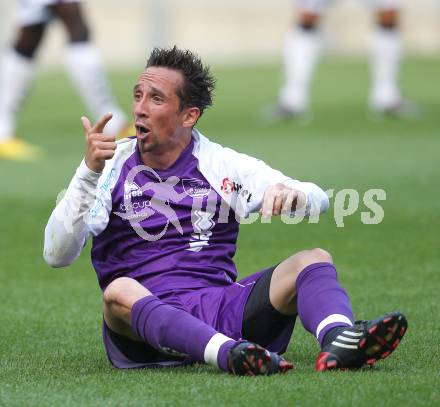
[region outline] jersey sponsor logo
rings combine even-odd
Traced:
[[[105,193],[106,192],[110,189],[111,185],[113,185],[116,178],[116,173],[115,169],[112,169],[108,175],[106,179],[100,188],[101,192]]]
[[[136,212],[146,208],[146,207],[150,206],[150,201],[148,200],[142,200],[144,201],[136,202],[128,202],[127,204],[123,203],[120,203],[120,210],[123,211],[129,211],[133,210],[136,215]]]
[[[177,214],[170,204],[172,202],[179,203],[186,195],[184,192],[180,193],[176,191],[174,187],[181,181],[177,176],[171,176],[164,181],[160,177],[153,168],[143,165],[138,165],[130,169],[124,184],[124,193],[123,208],[121,205],[121,210],[125,208],[125,212],[114,212],[114,214],[125,220],[128,220],[134,231],[142,238],[147,241],[158,241],[166,232],[170,224],[182,235],[184,234]],[[156,215],[159,214],[166,218],[161,231],[153,234],[148,232],[148,225],[140,223]],[[157,181],[150,181],[146,183],[140,188],[134,181],[135,177],[142,172],[148,172],[154,176]],[[137,198],[138,207],[135,207],[135,202],[131,202],[133,197],[142,197],[145,190],[149,190],[153,193],[150,199],[141,202]]]
[[[134,182],[125,182],[124,185],[124,200],[129,200],[132,198],[138,197],[142,196],[142,191],[140,187]]]
[[[201,197],[206,196],[210,193],[211,189],[211,186],[204,181],[199,179],[193,178],[189,179],[182,179],[181,182],[183,188],[186,194],[192,197]]]
[[[142,197],[143,193],[139,185],[134,182],[124,182],[124,199],[122,203],[120,203],[120,210],[126,212],[132,212],[130,218],[132,219],[143,218],[143,210],[150,206],[150,202],[147,198],[141,201],[138,200],[132,201],[132,199],[138,197]]]
[[[230,194],[235,191],[236,192],[238,192],[242,187],[243,186],[233,181],[229,180],[229,178],[224,178],[222,181],[221,190],[226,194]]]
[[[104,207],[103,199],[103,195],[109,191],[112,185],[113,185],[116,178],[116,173],[115,169],[112,169],[105,180],[100,187],[94,207],[90,210],[90,215],[92,219],[96,218],[101,212],[101,211]]]
[[[243,188],[243,185],[236,182],[227,178],[222,179],[222,184],[220,189],[227,195],[234,193],[241,196],[246,199],[246,203],[251,201],[252,193],[246,189]]]

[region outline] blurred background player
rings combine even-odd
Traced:
[[[278,102],[273,112],[274,118],[281,119],[304,115],[309,109],[310,101],[310,85],[322,50],[322,38],[319,28],[319,23],[322,15],[331,0],[296,0],[299,4],[298,20],[295,28],[288,33],[286,40],[284,55],[285,81],[279,94]],[[398,82],[399,71],[402,51],[401,37],[398,23],[401,0],[366,0],[375,13],[375,28],[372,38],[370,62],[371,76],[369,103],[371,110],[379,114],[408,115],[411,109],[408,101],[403,98]]]
[[[114,135],[123,134],[128,128],[128,119],[115,100],[110,89],[100,58],[90,40],[89,28],[84,18],[79,0],[18,0],[18,21],[19,27],[15,41],[10,49],[5,52],[0,63],[0,158],[4,158],[21,160],[34,159],[41,155],[41,149],[16,137],[17,116],[34,78],[35,68],[35,56],[48,25],[54,19],[61,21],[67,32],[68,38],[68,44],[65,56],[65,65],[72,82],[82,98],[86,106],[95,117],[99,117],[108,112],[113,112],[113,118],[106,128],[107,134]]]

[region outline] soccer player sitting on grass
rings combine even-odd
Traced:
[[[104,305],[103,340],[110,363],[119,368],[174,366],[196,362],[204,362],[237,375],[259,375],[285,372],[293,366],[280,356],[287,348],[297,314],[305,328],[317,338],[321,346],[315,369],[356,368],[386,357],[395,349],[405,332],[407,324],[404,316],[397,311],[370,321],[355,322],[348,296],[339,283],[331,255],[322,249],[300,251],[274,266],[238,281],[233,259],[240,220],[259,210],[264,216],[310,214],[312,210],[323,211],[328,207],[328,198],[321,188],[312,183],[293,180],[261,161],[211,142],[194,128],[205,108],[211,105],[214,80],[209,71],[193,53],[175,48],[169,49],[154,49],[134,88],[133,111],[137,136],[124,144],[116,144],[114,137],[103,135],[103,130],[112,114],[105,115],[93,127],[87,118],[82,118],[86,141],[86,154],[63,198],[52,213],[45,231],[44,258],[50,266],[59,267],[71,264],[80,253],[89,236],[93,236],[92,261],[103,293]]]

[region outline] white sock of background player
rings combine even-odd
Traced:
[[[370,98],[370,105],[373,109],[382,110],[393,107],[400,102],[402,98],[398,83],[399,70],[402,52],[402,45],[400,31],[394,28],[389,28],[377,27],[373,33],[370,62],[371,64],[371,81],[372,79]]]
[[[17,115],[27,95],[33,81],[35,74],[35,64],[33,59],[22,56],[13,49],[10,49],[2,56],[0,64],[0,142],[3,142],[13,137],[16,129]]]
[[[321,52],[322,44],[322,40],[320,32],[316,28],[308,29],[298,27],[287,34],[285,42],[284,57],[285,82],[279,94],[279,102],[282,107],[294,112],[305,112],[309,107],[310,91],[310,87]]]
[[[96,119],[108,112],[113,113],[113,118],[106,126],[106,134],[115,135],[128,125],[128,120],[124,112],[120,109],[113,96],[100,58],[93,45],[88,42],[70,43],[67,48],[65,62],[68,73],[71,79],[87,107]]]

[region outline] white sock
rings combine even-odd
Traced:
[[[32,60],[22,56],[13,50],[9,50],[4,54],[0,64],[0,142],[5,141],[15,135],[17,115],[33,81],[35,69],[35,65]]]
[[[127,117],[117,104],[112,94],[100,57],[93,46],[88,43],[77,43],[69,44],[66,54],[66,67],[71,79],[87,107],[93,115],[95,120],[99,119],[103,115],[108,112],[113,113],[113,117],[109,123],[105,126],[105,134],[116,135],[128,124]]]
[[[288,33],[286,37],[284,54],[285,82],[280,92],[279,101],[282,106],[290,110],[301,112],[307,110],[309,106],[310,90],[310,85],[321,51],[321,36],[319,31],[315,30],[309,30],[297,29]]]
[[[393,29],[385,29],[378,27],[373,34],[371,54],[371,81],[372,79],[370,98],[370,104],[372,108],[381,110],[394,105],[401,100],[401,93],[398,84],[398,78],[402,49],[400,31]]]
[[[205,363],[215,367],[220,367],[218,361],[218,357],[221,346],[225,343],[233,340],[221,333],[216,333],[209,341],[206,346],[204,352],[204,357]]]

